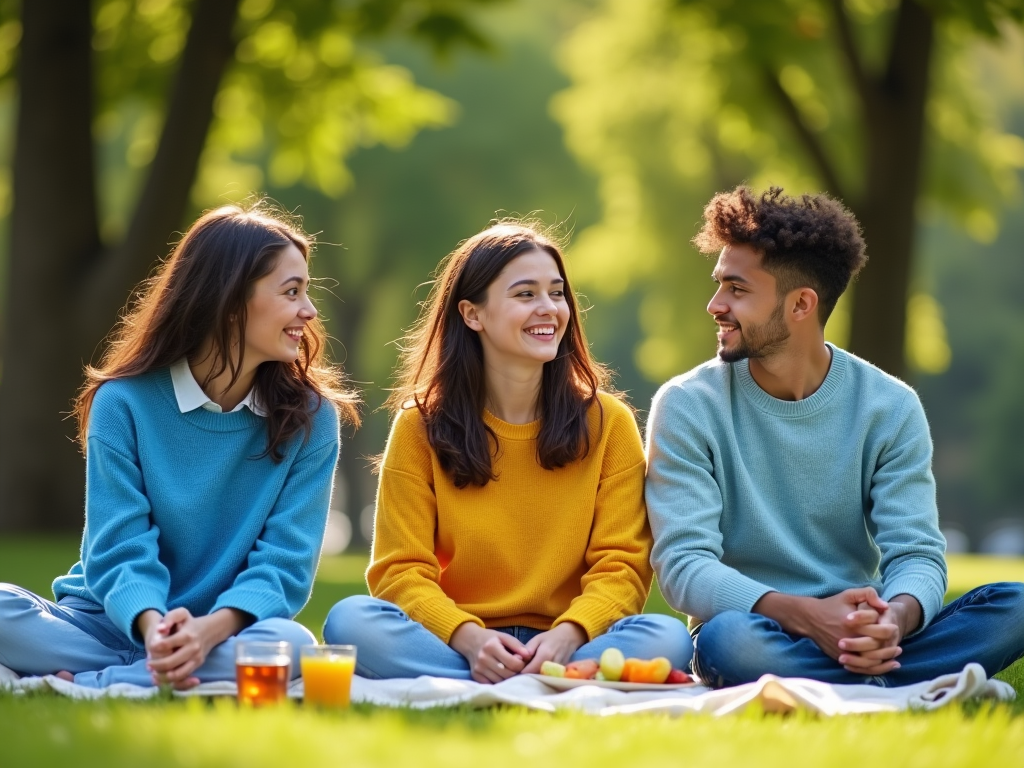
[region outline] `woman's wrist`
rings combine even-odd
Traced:
[[[146,642],[153,628],[163,619],[163,615],[158,611],[154,609],[147,609],[138,614],[134,622],[136,631],[141,638]]]
[[[448,645],[459,653],[467,657],[473,654],[476,645],[475,640],[478,634],[482,629],[479,625],[471,621],[466,621],[458,626],[451,634]]]
[[[570,644],[573,648],[573,652],[585,644],[589,640],[589,636],[582,626],[572,621],[564,621],[552,629],[551,632],[556,632],[564,637],[567,644]]]
[[[252,622],[250,614],[234,608],[222,608],[208,615],[203,623],[207,625],[207,636],[209,640],[209,648],[218,645],[238,633]]]

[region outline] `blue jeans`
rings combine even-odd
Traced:
[[[21,675],[45,675],[63,671],[72,672],[76,684],[99,689],[118,683],[128,683],[140,686],[153,686],[152,676],[146,668],[146,652],[116,628],[99,605],[79,598],[66,597],[56,604],[14,585],[0,583],[0,663]],[[317,642],[311,632],[296,622],[280,618],[270,618],[253,624],[214,648],[194,674],[202,682],[235,680],[234,645],[236,641],[289,641],[293,647],[292,678],[299,677],[299,646]]]
[[[1024,656],[1024,583],[1007,582],[986,585],[973,590],[946,606],[923,631],[901,641],[900,668],[882,676],[866,676],[849,672],[822,651],[811,639],[787,634],[777,622],[758,614],[729,611],[718,615],[701,626],[695,636],[694,672],[707,684],[716,688],[755,681],[764,674],[815,679],[823,682],[845,684],[873,684],[886,687],[909,685],[961,670],[969,661],[981,664],[990,677]]]
[[[351,644],[357,646],[357,675],[373,679],[412,678],[423,675],[471,680],[469,664],[466,659],[421,624],[412,620],[394,604],[366,596],[352,596],[336,604],[329,613],[324,628],[324,641],[331,644]],[[646,614],[627,617],[613,624],[606,633],[581,646],[573,656],[573,660],[596,658],[608,647],[616,647],[628,657],[648,658],[666,656],[675,668],[686,669],[692,656],[692,642],[682,622],[669,616]],[[541,633],[541,630],[518,626],[499,628],[524,643]]]

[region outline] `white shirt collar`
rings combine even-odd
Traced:
[[[186,358],[182,358],[171,366],[170,370],[174,392],[180,412],[185,413],[200,408],[217,413],[223,413],[222,408],[208,397],[197,382],[191,371]],[[243,407],[247,407],[256,415],[265,417],[268,413],[254,401],[254,390],[251,389],[244,398],[231,412],[240,411]]]

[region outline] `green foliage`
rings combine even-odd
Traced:
[[[420,48],[405,41],[388,42],[379,54],[411,72],[416,82],[459,103],[459,121],[447,130],[423,132],[399,153],[382,146],[359,151],[349,161],[357,186],[336,201],[303,187],[266,190],[291,209],[298,206],[313,228],[322,230],[314,274],[329,277],[330,293],[324,292],[322,308],[337,341],[333,352],[364,390],[368,404],[366,422],[342,451],[349,457],[373,456],[383,449],[388,415],[374,410],[385,399],[396,354],[395,343],[414,319],[432,273],[442,257],[496,216],[535,213],[546,224],[564,223],[563,231],[594,222],[597,213],[592,180],[577,166],[564,147],[558,125],[545,115],[549,95],[567,84],[549,55],[567,21],[556,7],[541,0],[527,0],[494,8],[478,17],[482,32],[495,45],[494,55],[461,54],[440,67]],[[373,501],[376,476],[362,473],[363,505]],[[369,462],[355,458],[361,471]]]
[[[215,106],[216,118],[209,135],[193,197],[197,207],[205,207],[231,197],[243,197],[270,184],[283,189],[300,183],[331,196],[338,196],[353,183],[345,160],[358,148],[380,144],[395,148],[403,146],[421,129],[446,126],[455,119],[456,106],[438,93],[416,86],[407,70],[386,63],[364,47],[366,40],[394,32],[429,39],[438,50],[447,51],[458,44],[482,45],[482,35],[460,15],[466,7],[495,0],[465,0],[453,3],[398,1],[387,3],[327,3],[316,0],[243,0],[239,9],[236,56],[223,81]],[[95,44],[99,86],[98,135],[109,144],[123,147],[127,173],[115,174],[118,191],[130,188],[131,170],[146,168],[158,142],[169,77],[186,39],[189,25],[188,3],[183,0],[105,0],[97,5]],[[126,206],[116,206],[107,212],[123,227]]]
[[[603,0],[594,15],[571,33],[560,48],[560,60],[573,85],[557,97],[553,105],[574,154],[599,176],[603,208],[602,222],[581,234],[576,251],[585,283],[606,296],[620,295],[634,286],[644,293],[639,319],[645,337],[636,350],[637,367],[655,382],[711,356],[712,334],[703,307],[711,291],[706,279],[711,267],[685,245],[697,228],[701,207],[713,192],[745,181],[758,189],[780,184],[793,194],[825,189],[851,202],[864,191],[864,121],[859,97],[842,54],[832,5],[824,0],[768,0],[754,4],[721,0]],[[924,207],[953,216],[979,241],[994,238],[1001,206],[1020,194],[1016,169],[1024,166],[1024,140],[1003,130],[978,63],[976,30],[1019,17],[1019,2],[984,4],[943,2],[929,105]],[[858,57],[869,76],[884,70],[895,4],[886,0],[850,0],[844,4],[853,32]],[[943,328],[933,304],[921,300],[911,306],[910,357],[932,373],[941,369]],[[814,161],[786,115],[787,103],[821,150],[822,161]],[[833,339],[843,342],[846,305],[842,303],[828,331]]]
[[[943,16],[965,22],[978,32],[994,37],[998,36],[1001,31],[1000,27],[1003,22],[1024,22],[1024,3],[1019,0],[923,0],[923,4]]]
[[[1021,258],[1024,224],[1019,209],[1007,217],[998,237],[990,245],[973,242],[965,233],[952,230],[948,223],[936,222],[927,228],[922,242],[930,286],[949,316],[948,339],[953,358],[948,371],[941,377],[930,377],[920,383],[921,394],[931,421],[936,448],[936,471],[943,478],[939,485],[939,505],[943,519],[961,526],[977,544],[994,518],[1020,516],[1024,487],[1021,470],[1024,465],[1024,401],[1020,396],[1020,379],[1024,364],[1024,325],[1021,321],[1020,297],[1024,291],[1024,262]]]
[[[379,144],[396,149],[406,145],[419,130],[448,126],[456,119],[457,105],[437,92],[417,86],[407,69],[386,63],[365,44],[386,37],[403,36],[422,41],[443,57],[462,47],[486,49],[490,42],[469,15],[475,8],[501,4],[501,0],[241,0],[236,30],[236,57],[222,81],[193,199],[197,209],[244,196],[271,185],[281,189],[301,184],[335,198],[353,184],[346,160],[357,149]],[[124,230],[141,177],[157,149],[170,82],[189,32],[193,2],[186,0],[97,0],[94,4],[94,39],[97,104],[95,133],[101,153],[104,231],[115,236]],[[0,79],[11,78],[21,31],[15,1],[5,0],[0,3]],[[0,173],[0,216],[7,211],[8,171]],[[0,100],[13,99],[13,90],[3,89]]]

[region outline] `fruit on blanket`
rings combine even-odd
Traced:
[[[643,660],[635,658],[626,658],[624,664],[623,670],[619,681],[626,682],[636,682],[633,678],[638,665],[642,664]]]
[[[593,679],[599,669],[599,665],[597,661],[593,659],[588,659],[569,663],[566,667],[565,677],[571,679]]]
[[[612,681],[620,681],[625,663],[625,657],[619,649],[615,648],[608,648],[602,654],[600,658],[600,670],[603,675],[605,680]]]
[[[694,682],[693,681],[692,677],[687,673],[677,669],[672,669],[665,681],[666,684],[681,684]]]
[[[566,677],[566,667],[553,661],[546,661],[541,664],[540,674],[553,677]]]
[[[664,657],[658,657],[650,660],[645,660],[633,658],[626,659],[621,679],[623,682],[646,683],[653,683],[658,684],[665,683],[672,669],[670,661]]]

